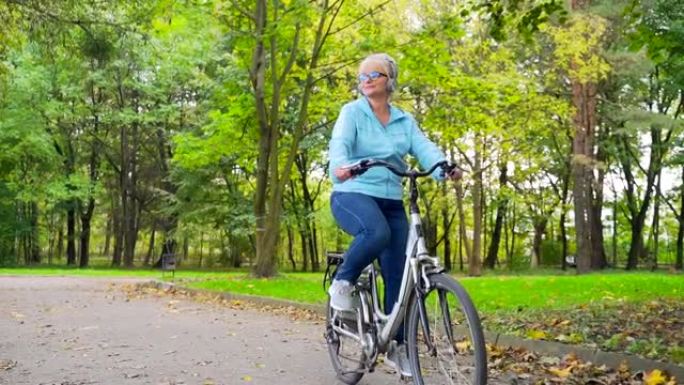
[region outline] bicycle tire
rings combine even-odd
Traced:
[[[338,380],[348,385],[354,385],[360,381],[364,374],[362,363],[355,367],[349,368],[344,365],[340,356],[341,342],[340,337],[331,335],[329,333],[335,333],[330,329],[332,328],[331,321],[332,323],[333,310],[330,304],[330,300],[329,297],[326,306],[326,343],[333,368],[334,368]],[[362,351],[359,360],[362,362],[364,358]]]
[[[487,356],[483,332],[478,314],[469,296],[460,283],[445,274],[435,274],[430,276],[431,287],[427,291],[424,300],[431,339],[436,348],[434,356],[425,342],[425,332],[420,313],[420,306],[417,296],[414,297],[410,307],[407,328],[407,351],[415,385],[440,385],[444,384],[483,385],[487,383]],[[448,304],[446,313],[443,303]],[[445,367],[442,361],[450,366]],[[435,299],[430,296],[436,294]],[[444,318],[451,321],[444,322]],[[439,362],[434,364],[431,360]]]

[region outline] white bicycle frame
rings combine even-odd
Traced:
[[[374,310],[375,315],[383,325],[378,334],[378,343],[379,347],[387,347],[391,339],[397,332],[405,318],[409,301],[415,286],[419,279],[424,279],[427,283],[427,266],[431,269],[439,268],[439,263],[438,258],[429,256],[422,231],[422,222],[418,213],[411,213],[409,233],[405,254],[406,258],[399,296],[397,302],[394,304],[392,312],[388,315],[381,311],[379,306],[378,301],[374,301]],[[374,294],[375,299],[379,298]]]
[[[369,297],[360,294],[361,306],[359,310],[361,314],[356,318],[359,324],[357,330],[362,330],[361,323],[370,324],[374,322],[377,329],[377,351],[374,351],[376,346],[370,341],[364,340],[364,336],[334,326],[335,331],[360,343],[366,348],[370,348],[369,353],[385,352],[391,340],[395,335],[405,319],[411,296],[417,283],[422,279],[426,288],[429,284],[428,273],[442,270],[438,258],[429,256],[422,231],[422,221],[418,212],[410,212],[409,232],[405,252],[406,257],[399,295],[397,301],[393,306],[390,314],[384,313],[380,307],[376,282],[372,283],[371,288],[372,306],[368,303]],[[367,269],[371,269],[373,265],[369,265],[364,271],[365,274]],[[371,279],[378,279],[374,275]]]

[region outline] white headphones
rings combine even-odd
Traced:
[[[391,93],[395,91],[397,87],[398,67],[394,59],[388,55],[383,53],[382,55],[384,60],[388,63],[389,71],[388,76],[387,87],[387,91]]]

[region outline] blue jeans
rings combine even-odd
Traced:
[[[389,314],[398,299],[406,256],[405,251],[408,234],[408,222],[402,200],[384,199],[359,193],[345,192],[334,192],[331,196],[331,205],[332,213],[340,227],[354,238],[344,257],[343,263],[339,266],[335,280],[345,280],[352,283],[356,282],[363,269],[378,258],[385,287],[384,304],[384,311]],[[403,325],[399,330],[395,340],[403,343],[404,337]]]

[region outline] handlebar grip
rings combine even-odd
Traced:
[[[367,171],[370,167],[370,161],[368,160],[363,160],[349,169],[352,176],[356,176],[361,175]]]
[[[362,175],[364,173],[369,169],[365,167],[361,167],[360,165],[358,166],[356,166],[349,169],[351,175],[354,176]]]
[[[456,166],[455,164],[448,162],[442,163],[440,175],[442,177],[446,177],[447,174],[451,173]]]

